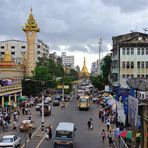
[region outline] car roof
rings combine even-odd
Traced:
[[[23,120],[22,123],[30,123],[31,120]]]
[[[73,131],[74,129],[74,123],[66,122],[59,122],[58,127],[57,125],[56,131]]]
[[[1,138],[12,138],[16,135],[6,135]]]
[[[80,96],[80,100],[81,98],[86,99],[84,98],[89,99],[89,96]]]

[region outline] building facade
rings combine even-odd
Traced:
[[[118,36],[112,38],[113,42],[112,57],[111,76],[111,81],[112,85],[116,87],[120,86],[121,87],[126,88],[128,87],[126,83],[127,79],[135,77],[146,78],[147,80],[148,76],[148,34],[138,32],[135,32],[131,33]]]
[[[22,63],[22,59],[25,55],[27,50],[27,43],[26,41],[16,40],[8,40],[4,41],[1,41],[0,44],[0,59],[2,60],[4,56],[4,54],[7,48],[8,48],[8,49],[11,53],[13,61],[15,61],[15,63],[20,64]],[[37,61],[39,57],[43,57],[44,56],[49,57],[49,49],[48,45],[47,45],[43,42],[41,40],[37,40],[35,47],[36,49],[35,48],[36,54],[37,55],[36,58]]]
[[[67,57],[66,52],[62,52],[61,55],[63,65],[69,67],[70,68],[74,68],[74,56],[68,56]]]

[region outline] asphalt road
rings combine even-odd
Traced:
[[[79,111],[77,105],[77,100],[74,96],[63,110],[61,107],[53,107],[52,105],[52,112],[50,116],[46,117],[45,118],[45,127],[49,126],[47,125],[52,125],[53,136],[54,138],[55,129],[58,123],[62,121],[75,123],[77,129],[76,131],[76,135],[74,144],[74,148],[108,148],[109,146],[107,139],[106,139],[105,143],[102,143],[101,136],[101,132],[103,128],[106,128],[104,124],[101,123],[98,118],[98,108],[95,104],[91,103],[90,108],[88,111]],[[41,117],[39,112],[35,111],[35,107],[33,107],[31,111],[32,113],[32,118],[36,123],[36,128],[33,135],[31,139],[27,141],[26,148],[53,148],[54,139],[48,140],[44,139],[45,131],[41,131],[40,127],[41,125]],[[28,138],[28,134],[25,135],[25,133],[20,133],[19,131],[15,132],[11,132],[11,131],[8,133],[15,133],[22,138],[22,143],[21,148],[25,147],[24,143]],[[88,131],[87,126],[87,122],[91,117],[93,121],[93,129],[92,131]],[[25,116],[20,116],[20,120],[28,118]]]

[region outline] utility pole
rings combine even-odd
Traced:
[[[102,38],[100,38],[98,44],[99,52],[98,50],[99,55],[98,60],[98,76],[100,73],[100,67],[101,55],[101,48],[102,42]]]

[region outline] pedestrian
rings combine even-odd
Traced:
[[[14,119],[13,126],[13,130],[17,130],[17,123]]]
[[[29,140],[31,140],[32,133],[30,129],[29,134]]]
[[[25,109],[26,108],[22,107],[22,112],[23,116],[25,113]]]
[[[92,122],[92,118],[89,118],[91,119],[87,122],[88,127],[88,131],[90,128],[92,131],[93,127]]]
[[[52,137],[52,127],[53,126],[49,125],[48,130],[49,139],[53,138]]]
[[[109,131],[110,125],[110,120],[108,118],[106,123],[107,129],[107,131]]]
[[[26,106],[25,111],[26,115],[28,115],[28,108]]]
[[[104,129],[103,128],[101,136],[102,138],[103,144],[106,138],[106,134]]]
[[[109,134],[108,135],[109,145],[110,147],[113,143],[113,136],[111,132],[111,130]]]

